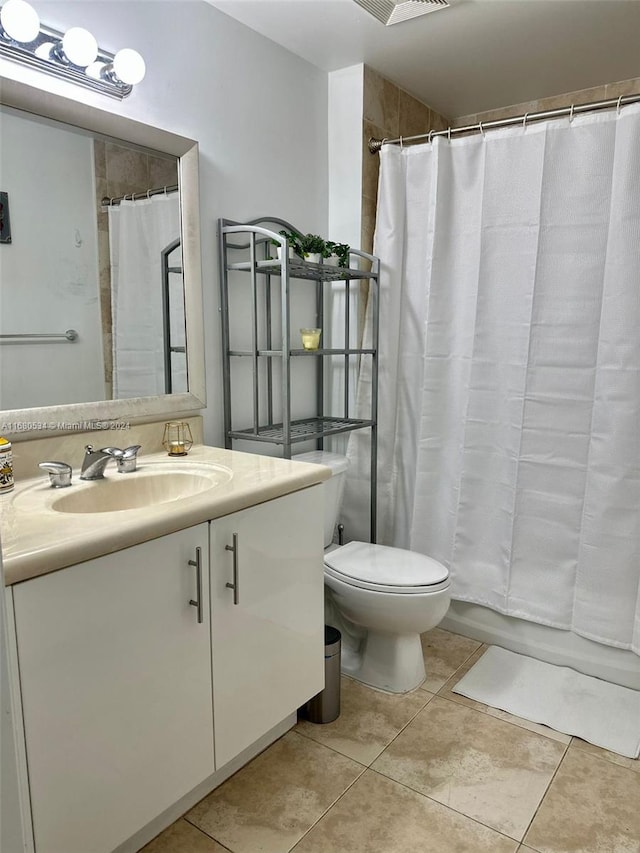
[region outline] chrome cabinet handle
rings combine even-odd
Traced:
[[[203,623],[203,600],[202,577],[201,547],[196,547],[196,560],[189,560],[188,565],[196,567],[197,600],[191,599],[188,603],[197,608],[197,623]]]
[[[238,534],[234,533],[233,536],[233,545],[225,545],[225,550],[233,552],[233,583],[227,582],[225,586],[233,590],[234,592],[233,600],[235,605],[239,605],[239,566],[238,543]]]

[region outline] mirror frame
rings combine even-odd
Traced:
[[[72,432],[90,430],[95,422],[111,421],[137,423],[197,415],[206,405],[204,335],[200,233],[198,164],[198,143],[194,140],[79,102],[46,92],[23,83],[3,78],[0,82],[0,104],[147,148],[174,155],[179,159],[178,170],[179,176],[187,354],[187,363],[189,391],[185,393],[9,410],[0,410],[0,421],[6,428],[4,434],[13,440],[28,439]],[[22,424],[24,428],[8,429],[13,424]]]

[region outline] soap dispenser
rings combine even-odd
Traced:
[[[0,495],[13,490],[14,486],[12,447],[11,442],[4,437],[0,437]]]

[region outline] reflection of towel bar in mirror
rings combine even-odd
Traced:
[[[21,341],[26,342],[32,341],[36,342],[45,340],[49,341],[54,340],[61,342],[67,342],[72,343],[77,341],[79,337],[78,332],[72,328],[62,333],[27,333],[5,334],[0,334],[0,342],[12,343]]]

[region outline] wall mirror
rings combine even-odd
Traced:
[[[90,428],[93,421],[149,419],[195,412],[205,405],[200,255],[197,142],[11,81],[2,81],[0,123],[3,141],[0,174],[3,227],[0,255],[0,431],[16,438],[41,436],[46,432]]]

